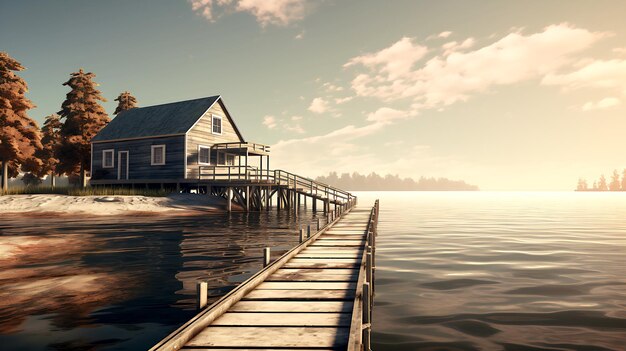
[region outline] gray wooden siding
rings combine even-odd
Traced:
[[[223,108],[221,101],[218,101],[204,114],[198,122],[187,134],[187,179],[197,179],[198,175],[198,146],[201,145],[209,147],[217,143],[234,142],[238,142],[242,141],[237,134],[227,115]],[[218,115],[222,117],[222,135],[212,134],[212,122],[211,115],[213,114]],[[215,156],[212,152],[211,164],[215,164]]]
[[[92,167],[92,179],[97,180],[116,180],[118,175],[118,151],[128,151],[129,159],[129,180],[146,179],[165,179],[175,181],[184,177],[184,150],[185,135],[168,137],[123,141],[117,141],[93,144]],[[152,166],[150,158],[152,145],[166,145],[166,161],[165,165],[157,166]],[[107,149],[114,149],[114,168],[102,168],[102,151]]]

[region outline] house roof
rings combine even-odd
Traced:
[[[97,142],[126,139],[153,137],[169,135],[184,134],[192,128],[208,109],[221,99],[220,95],[208,97],[145,107],[135,108],[124,111],[119,114],[91,140]],[[223,105],[226,115],[230,120],[237,134],[243,140],[236,126]]]

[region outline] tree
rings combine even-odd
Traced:
[[[108,115],[98,101],[106,101],[101,95],[100,91],[96,89],[97,84],[92,81],[96,74],[79,69],[79,72],[72,73],[70,79],[62,85],[68,85],[71,89],[62,105],[62,109],[58,113],[64,122],[60,130],[60,134],[62,139],[56,155],[59,160],[58,169],[59,173],[70,175],[80,174],[80,183],[82,187],[86,187],[86,173],[90,166],[90,141],[109,121]]]
[[[22,176],[22,182],[27,186],[37,186],[41,184],[42,183],[42,179],[38,176],[33,173],[30,172],[26,173]]]
[[[578,181],[578,185],[576,190],[579,191],[584,191],[588,190],[587,180],[580,178]]]
[[[626,169],[624,169],[622,173],[621,188],[622,191],[626,191]]]
[[[2,164],[2,174],[1,189],[6,190],[8,186],[8,178],[16,177],[20,170],[27,171],[35,171],[41,164],[35,156],[35,152],[41,147],[39,128],[36,122],[27,115],[27,111],[35,106],[24,96],[28,91],[27,85],[23,79],[14,73],[25,69],[20,63],[4,52],[0,52],[0,160]]]
[[[614,171],[611,177],[611,181],[609,185],[609,190],[614,191],[619,191],[621,187],[620,178],[620,176],[617,170],[614,170]]]
[[[114,116],[120,113],[129,109],[135,108],[137,104],[136,98],[133,96],[127,91],[126,91],[122,93],[113,101],[118,101],[118,105],[114,112]]]
[[[597,190],[602,191],[607,191],[608,189],[607,182],[606,184],[606,179],[604,175],[601,175],[601,176],[598,182],[597,189]]]
[[[37,157],[41,160],[42,164],[40,170],[35,174],[39,177],[42,177],[46,175],[50,175],[50,185],[54,188],[56,184],[55,181],[55,177],[58,173],[57,168],[59,161],[55,156],[61,142],[60,130],[62,126],[59,116],[55,114],[51,114],[45,118],[44,124],[42,128],[42,137],[41,141],[43,146],[37,154]]]

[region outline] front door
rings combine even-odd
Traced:
[[[121,180],[128,180],[129,178],[129,155],[128,151],[119,151],[118,154],[118,179]]]

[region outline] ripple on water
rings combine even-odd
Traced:
[[[374,311],[373,345],[376,351],[402,350],[625,350],[626,340],[626,228],[626,194],[536,193],[360,193],[360,203],[368,203],[379,197],[381,201],[381,213],[378,232],[377,265],[384,268],[376,271],[376,297]]]

